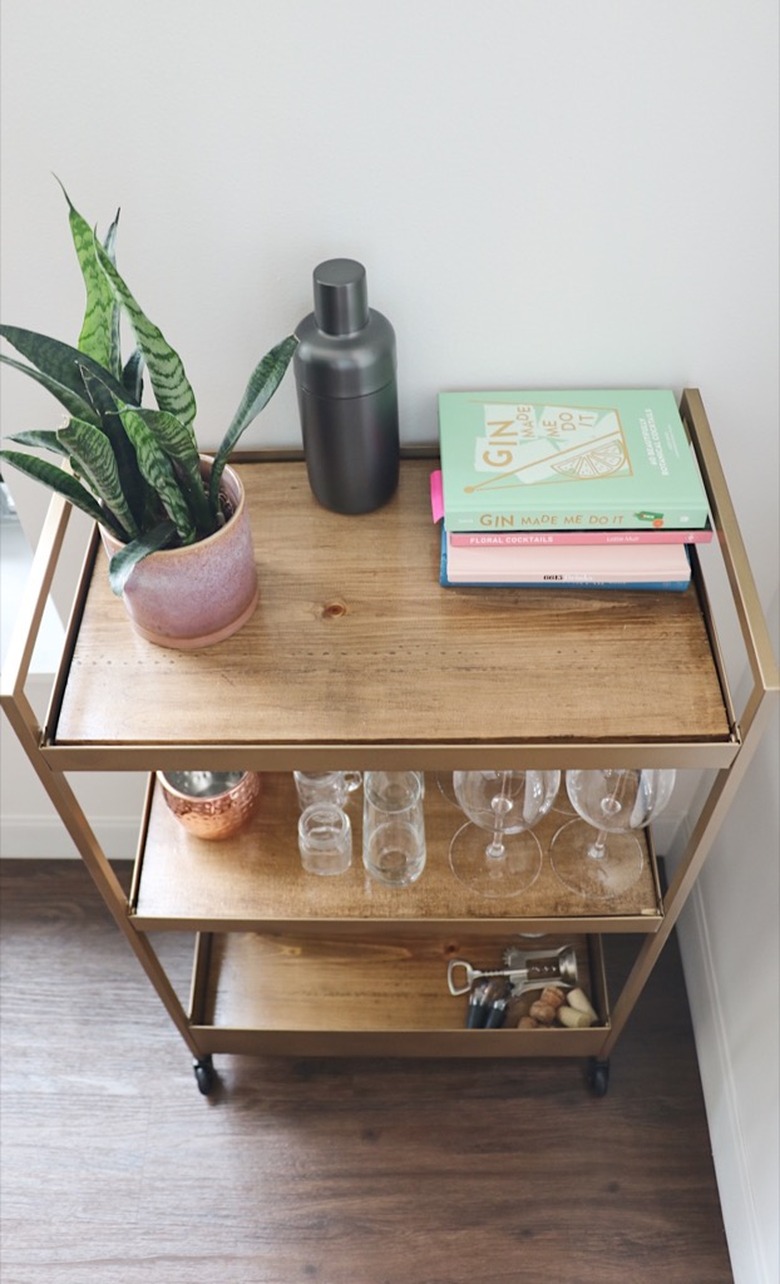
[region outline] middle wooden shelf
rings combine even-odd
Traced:
[[[354,857],[349,872],[335,877],[319,877],[303,872],[297,846],[298,803],[291,773],[263,774],[260,807],[246,828],[232,838],[211,842],[193,838],[168,809],[154,774],[150,779],[130,899],[130,920],[138,930],[238,932],[278,923],[308,931],[333,921],[364,931],[367,922],[403,921],[411,932],[430,933],[434,924],[475,923],[488,934],[503,935],[509,922],[537,932],[623,932],[654,933],[664,917],[657,864],[650,831],[639,832],[645,855],[640,879],[619,897],[587,900],[565,889],[549,864],[549,848],[554,834],[574,816],[562,788],[553,809],[533,831],[542,848],[542,872],[527,892],[511,897],[485,897],[467,889],[454,876],[448,862],[449,841],[467,818],[439,787],[435,773],[426,774],[425,819],[428,863],[419,881],[410,887],[395,890],[370,879],[361,861],[361,794],[357,793],[347,808],[353,824]]]

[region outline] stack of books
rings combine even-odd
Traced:
[[[591,390],[587,391],[451,392],[439,394],[440,470],[432,478],[433,515],[443,517],[440,579],[443,586],[583,586],[641,589],[684,590],[692,576],[687,546],[712,540],[707,494],[672,391],[662,390]]]

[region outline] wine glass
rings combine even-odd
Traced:
[[[453,772],[453,788],[459,804],[470,820],[455,833],[450,845],[449,858],[451,867],[457,878],[472,890],[489,897],[504,897],[517,895],[530,887],[540,872],[542,860],[541,847],[530,830],[551,808],[560,784],[560,771],[500,771],[479,770]]]
[[[640,876],[644,861],[642,845],[632,831],[646,826],[668,805],[677,773],[672,769],[602,769],[598,770],[568,770],[565,777],[567,794],[578,816],[557,831],[550,848],[551,864],[560,882],[579,895],[600,898],[609,898],[620,894],[632,886]]]
[[[436,771],[435,778],[438,789],[443,798],[453,806],[458,807],[458,802],[454,792],[453,781],[453,772]]]

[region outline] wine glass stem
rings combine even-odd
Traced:
[[[501,787],[500,794],[492,799],[492,808],[494,815],[494,829],[491,841],[486,848],[486,856],[491,859],[499,860],[505,856],[505,847],[503,841],[503,837],[508,779],[507,772],[501,772]]]
[[[502,840],[502,829],[498,826],[494,831],[491,841],[486,848],[485,854],[490,858],[496,860],[503,858],[506,850]]]
[[[599,830],[595,840],[588,849],[587,856],[593,859],[602,859],[605,855],[608,836],[608,831],[604,830]]]

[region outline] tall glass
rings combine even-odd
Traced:
[[[424,778],[421,772],[380,772],[365,772],[363,779],[364,793],[363,824],[363,863],[371,877],[389,886],[401,888],[410,885],[421,876],[426,862],[426,845],[423,808]]]

